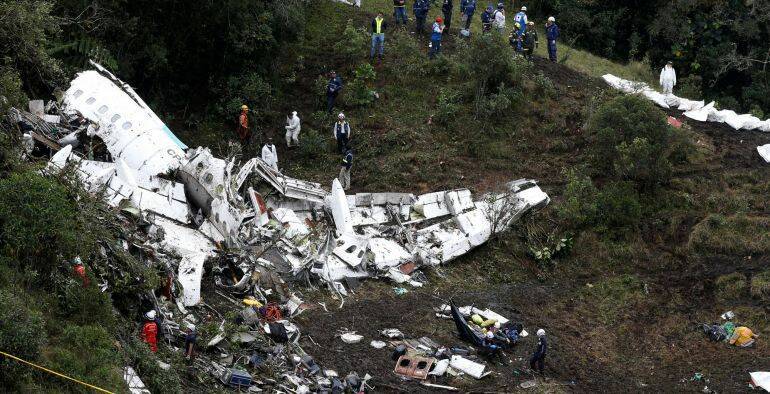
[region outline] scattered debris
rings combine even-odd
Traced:
[[[761,388],[770,393],[770,372],[750,372],[751,381],[753,386]]]
[[[381,349],[387,346],[387,343],[383,341],[376,340],[372,340],[370,343],[371,346],[376,349]]]
[[[477,379],[480,379],[489,374],[491,372],[484,373],[485,368],[484,364],[477,363],[458,355],[453,355],[451,358],[450,365],[451,367],[469,375]]]
[[[398,358],[394,371],[396,374],[423,380],[427,378],[430,369],[437,360],[434,358],[429,358],[405,355]]]
[[[343,340],[342,341],[348,344],[353,344],[358,343],[363,339],[362,335],[355,334],[355,332],[346,332],[348,333],[344,333],[339,337]]]

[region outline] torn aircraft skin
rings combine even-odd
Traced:
[[[79,73],[65,94],[58,117],[15,110],[13,117],[33,128],[34,143],[56,152],[45,171],[54,172],[71,166],[89,192],[102,194],[110,206],[138,211],[149,224],[147,247],[157,254],[168,257],[168,270],[176,273],[173,285],[181,286],[176,305],[184,316],[186,308],[202,304],[201,287],[205,272],[215,272],[217,287],[237,296],[257,297],[256,303],[266,303],[265,279],[284,299],[283,279],[322,284],[342,296],[353,290],[358,279],[378,277],[422,287],[418,269],[448,263],[511,227],[521,216],[550,204],[550,199],[533,180],[521,179],[507,183],[502,191],[475,197],[468,188],[415,195],[407,193],[360,193],[347,196],[336,178],[328,190],[316,183],[295,179],[276,171],[259,158],[251,158],[240,165],[240,157],[215,158],[208,148],[187,149],[129,86],[95,63],[95,70]],[[78,136],[74,143],[60,145],[48,121],[56,121],[58,127]],[[90,147],[101,139],[107,150],[96,158]],[[181,330],[170,314],[164,313],[166,325]],[[299,332],[285,320],[286,332]]]

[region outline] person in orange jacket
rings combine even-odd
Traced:
[[[90,281],[86,274],[85,267],[83,263],[81,258],[77,255],[72,261],[73,270],[74,274],[82,280],[83,287],[87,287],[89,285]]]
[[[239,117],[238,130],[237,130],[241,143],[245,145],[248,140],[249,135],[248,120],[248,115],[249,109],[247,105],[242,105],[241,109],[241,113]]]
[[[141,335],[141,339],[149,345],[152,352],[157,352],[157,336],[159,329],[158,325],[156,321],[156,310],[149,310],[145,315],[145,323],[144,323]]]

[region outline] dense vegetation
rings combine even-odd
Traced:
[[[740,1],[729,0],[623,1],[562,0],[533,0],[533,11],[541,15],[556,15],[566,41],[602,56],[620,61],[643,60],[655,69],[659,69],[671,59],[680,75],[681,94],[686,97],[715,99],[725,108],[752,112],[760,117],[767,118],[770,113],[770,98],[766,93],[770,87],[770,0]]]

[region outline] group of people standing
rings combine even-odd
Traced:
[[[530,58],[539,44],[534,22],[528,21],[526,13],[527,7],[523,6],[514,17],[514,25],[509,40],[516,52]],[[430,29],[430,44],[429,57],[434,58],[436,54],[440,52],[442,39],[449,31],[452,22],[454,10],[454,0],[442,0],[442,16],[436,18]],[[496,8],[489,4],[481,14],[482,32],[488,32],[494,29],[501,33],[506,32],[506,13],[504,3],[498,3]],[[371,25],[372,35],[371,60],[377,53],[382,61],[384,50],[385,31],[387,24],[381,12],[372,21]],[[415,34],[424,35],[426,23],[431,4],[431,0],[413,0],[412,9],[415,20]],[[460,0],[460,13],[464,26],[460,31],[461,36],[469,36],[471,24],[477,7],[477,0]],[[545,27],[548,44],[549,59],[554,62],[557,60],[556,51],[556,42],[560,35],[560,31],[554,17],[549,17]],[[393,0],[395,25],[407,25],[406,0]]]

